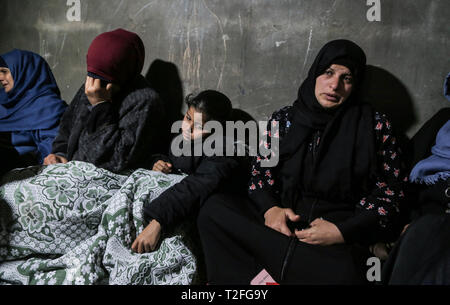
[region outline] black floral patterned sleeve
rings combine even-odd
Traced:
[[[260,163],[268,158],[259,154],[252,160],[251,171],[251,176],[249,184],[249,195],[252,200],[257,206],[257,207],[262,215],[270,208],[279,204],[279,199],[275,175],[274,171],[274,167],[263,167]],[[259,145],[271,150],[271,141],[272,137],[279,138],[280,143],[287,133],[291,124],[290,119],[290,111],[291,106],[287,106],[273,113],[268,122],[267,129],[263,134],[267,137],[260,141]],[[271,134],[271,126],[276,122],[278,122],[278,132]],[[273,154],[277,152],[274,150]]]
[[[379,174],[371,192],[359,201],[356,207],[356,216],[344,223],[336,224],[347,241],[356,241],[364,237],[368,231],[361,227],[367,227],[367,221],[372,222],[376,220],[379,231],[389,230],[392,224],[398,216],[399,212],[398,204],[404,197],[403,186],[407,179],[403,170],[400,157],[401,151],[397,144],[397,140],[393,133],[391,124],[385,115],[375,112],[375,130],[377,145],[377,152],[379,168]],[[249,195],[256,204],[262,214],[270,208],[279,204],[279,197],[277,187],[277,179],[274,173],[274,168],[263,168],[260,162],[266,158],[259,155],[252,160],[251,177],[249,184]],[[268,137],[266,141],[262,140],[260,144],[270,149],[271,137],[280,137],[280,143],[288,131],[291,123],[290,111],[291,105],[277,111],[271,116],[266,133]],[[270,127],[277,120],[279,124],[279,134],[270,135]],[[370,236],[365,236],[370,240]]]
[[[398,222],[400,210],[399,205],[405,197],[404,190],[405,183],[407,182],[407,175],[401,160],[401,150],[394,135],[392,125],[385,115],[379,113],[375,113],[375,130],[377,145],[378,176],[370,193],[361,199],[355,209],[356,215],[343,223],[336,224],[347,242],[376,242],[380,241],[389,242],[395,240],[399,233],[399,228]]]

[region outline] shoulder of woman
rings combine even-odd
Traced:
[[[273,112],[270,118],[270,120],[285,121],[290,119],[292,115],[293,106],[286,106]]]
[[[384,129],[391,130],[392,128],[391,120],[389,118],[386,114],[376,111],[374,113],[374,120],[375,128],[376,130],[380,130]]]
[[[160,97],[158,93],[153,89],[149,87],[141,87],[133,89],[126,95],[121,103],[123,107],[130,108],[130,107],[138,109],[148,109],[157,107],[163,109],[163,102]]]

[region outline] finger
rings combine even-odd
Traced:
[[[132,245],[131,248],[134,252],[137,252],[137,246],[136,248],[137,242],[137,240],[135,240]]]
[[[142,254],[144,249],[143,248],[142,242],[139,242],[138,245],[138,251],[137,252],[141,254],[141,252]]]
[[[290,209],[286,209],[286,215],[288,216],[289,220],[295,222],[300,220],[300,216],[296,214]]]
[[[149,253],[152,252],[152,246],[148,243],[147,243],[143,246],[145,246],[145,253]]]
[[[312,222],[310,224],[311,227],[316,226],[324,221],[323,220],[322,218],[318,218],[316,219]]]
[[[313,245],[319,245],[320,243],[319,241],[315,240],[303,239],[305,240],[299,240],[302,242]]]
[[[85,83],[85,93],[86,95],[89,87],[89,78],[87,75]]]
[[[56,162],[56,157],[54,155],[50,155],[52,156],[49,156],[48,161],[47,161],[49,165],[51,164],[55,164]]]
[[[158,234],[155,238],[154,243],[152,245],[152,251],[156,249],[156,247],[158,244],[160,238],[160,234]]]
[[[310,229],[307,229],[303,230],[297,230],[296,229],[295,234],[299,239],[303,239],[308,238],[310,237],[311,233]]]
[[[285,235],[290,237],[291,235],[292,237],[292,233],[286,225],[282,225],[280,229],[280,232]]]
[[[106,87],[106,91],[111,92],[112,88],[112,83],[108,83]]]
[[[87,88],[89,88],[93,87],[93,83],[94,79],[92,77],[88,76],[87,79]]]
[[[94,79],[93,86],[96,90],[102,89],[101,88],[101,80],[97,78],[98,79]]]

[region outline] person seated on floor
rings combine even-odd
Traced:
[[[16,49],[0,56],[0,82],[2,86],[0,90],[0,154],[1,158],[0,175],[14,168],[42,164],[44,159],[51,151],[53,141],[57,134],[61,117],[68,106],[61,98],[58,86],[48,63],[39,55],[29,51]]]
[[[205,124],[214,121],[225,130],[225,122],[231,118],[232,108],[231,101],[222,93],[212,90],[207,90],[195,95],[187,95],[186,102],[188,107],[182,123],[182,144],[189,149],[186,154],[180,155],[180,146],[176,146],[173,141],[169,156],[159,155],[155,156],[153,170],[165,173],[184,174],[188,175],[182,181],[167,190],[150,203],[144,206],[144,215],[149,224],[133,243],[132,248],[135,252],[142,253],[153,251],[157,246],[162,230],[169,230],[189,217],[196,214],[205,200],[214,192],[245,192],[245,185],[247,178],[248,165],[246,156],[238,157],[237,152],[240,144],[219,132],[212,134]],[[210,147],[216,150],[210,154],[205,154],[205,141],[213,138],[216,143],[221,143],[225,146],[218,144]],[[232,145],[232,156],[226,155],[225,149],[227,145]]]
[[[404,194],[400,154],[391,122],[382,114],[374,110],[371,105],[362,103],[358,91],[362,84],[366,65],[366,57],[364,51],[352,41],[340,39],[329,42],[320,50],[298,92],[298,98],[293,106],[283,108],[272,115],[268,127],[268,141],[263,141],[262,145],[272,150],[271,159],[274,155],[279,157],[279,163],[272,167],[262,166],[269,156],[260,155],[253,159],[248,198],[219,194],[210,197],[199,212],[198,227],[205,256],[207,275],[209,284],[249,284],[254,278],[270,276],[279,284],[366,284],[368,246],[379,241],[389,241],[395,239],[401,228],[396,225],[399,213],[398,206]],[[272,126],[278,124],[279,130],[272,130]],[[274,145],[279,139],[279,149]]]
[[[413,167],[410,174],[410,184],[408,188],[408,199],[412,208],[409,214],[410,223],[405,226],[404,232],[392,250],[383,268],[382,277],[383,284],[404,285],[419,285],[423,284],[450,285],[450,148],[450,107],[442,109],[426,122],[411,140],[409,147],[414,149],[410,153]],[[444,95],[450,100],[449,84],[450,74],[448,74],[444,84]]]
[[[96,37],[91,44],[87,53],[87,74],[86,81],[77,92],[73,100],[62,118],[59,133],[53,144],[52,153],[45,158],[45,165],[67,162],[73,160],[89,162],[99,167],[115,172],[145,167],[148,154],[163,152],[167,149],[160,146],[163,142],[161,129],[164,125],[165,115],[163,104],[157,93],[151,88],[141,73],[144,64],[145,50],[143,42],[137,34],[122,29],[118,29],[113,31],[104,33]]]

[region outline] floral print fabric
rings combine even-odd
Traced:
[[[400,157],[401,151],[397,144],[397,140],[393,133],[392,126],[386,116],[376,112],[375,115],[375,129],[379,170],[379,174],[376,182],[373,187],[372,192],[358,202],[363,209],[375,211],[381,217],[380,226],[384,227],[389,220],[388,214],[398,213],[398,203],[404,198],[403,185],[407,178],[403,172]],[[252,173],[249,185],[249,194],[251,197],[254,192],[267,191],[274,194],[278,194],[276,175],[273,168],[263,168],[260,163],[268,157],[258,156],[252,161],[251,173]],[[278,121],[279,132],[272,135],[269,130],[264,133],[269,136],[264,140],[260,144],[267,148],[271,148],[271,137],[278,137],[280,142],[287,133],[291,124],[291,105],[274,112],[268,123],[268,127]]]
[[[119,175],[83,162],[74,161],[69,163],[15,170],[4,176],[0,189],[0,283],[27,284],[191,284],[194,278],[197,263],[188,245],[189,241],[184,234],[186,224],[180,225],[171,236],[163,236],[161,244],[157,251],[145,254],[134,253],[131,249],[131,245],[135,238],[144,228],[142,209],[144,202],[151,201],[168,188],[182,180],[185,176],[171,175],[140,169],[133,172],[129,175]]]

